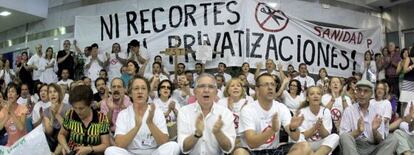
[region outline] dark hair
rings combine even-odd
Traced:
[[[106,69],[101,69],[100,72],[105,72],[106,76],[108,74]]]
[[[8,98],[7,94],[8,96],[8,91],[13,88],[15,89],[18,96],[20,96],[21,92],[21,89],[19,85],[17,85],[12,82],[8,84],[6,88],[5,97],[6,98]]]
[[[125,84],[123,80],[119,77],[114,77],[111,82],[111,86],[112,86],[112,82],[115,80],[120,80],[122,83],[123,88],[125,88]]]
[[[185,74],[189,73],[193,74],[193,72],[189,70],[188,70],[183,73]]]
[[[202,67],[203,66],[202,63],[199,62],[194,65],[196,66],[198,65]]]
[[[95,83],[95,87],[97,87],[97,84],[99,80],[105,81],[104,82],[105,86],[106,84],[106,80],[104,78],[98,77],[95,81],[94,85]]]
[[[273,78],[273,75],[272,75],[268,73],[264,73],[260,75],[256,78],[256,80],[255,87],[259,87],[260,84],[259,81],[262,77],[267,76]]]
[[[292,79],[288,82],[290,83],[288,85],[290,89],[291,84],[294,82],[296,82],[297,86],[297,90],[296,95],[300,95],[300,94],[302,91],[302,87],[300,81],[296,79]],[[290,90],[289,88],[288,91],[290,94]]]
[[[92,48],[96,47],[94,48],[99,48],[98,44],[97,43],[93,43],[90,47]]]
[[[185,67],[184,68],[186,67],[184,63],[178,63],[177,66],[181,65]]]
[[[162,80],[158,85],[157,91],[158,93],[158,97],[160,97],[161,92],[160,94],[161,86],[162,84],[166,82],[170,84],[170,95],[167,97],[170,98],[173,92],[174,88],[172,82],[170,80],[166,79],[167,80]]]
[[[156,55],[154,58],[154,62],[157,57],[161,59],[162,61],[162,57],[160,55]]]
[[[132,60],[128,60],[127,63],[127,67],[128,65],[128,63],[132,63],[135,67],[136,68],[136,72],[134,73],[138,73],[140,68],[139,67],[138,63],[136,61]]]
[[[48,59],[47,56],[47,52],[50,48],[52,51],[51,60],[53,57],[53,48],[52,47],[48,47],[45,52],[45,58]]]
[[[347,85],[346,89],[347,91],[351,89],[351,85],[350,84],[354,82],[356,83],[357,81],[358,80],[354,77],[352,76],[348,78],[347,81]],[[332,81],[331,79],[330,81]]]
[[[64,98],[64,93],[62,92],[65,92],[61,89],[64,89],[59,85],[55,83],[52,83],[46,86],[48,86],[48,90],[49,92],[49,88],[53,87],[58,93],[59,98],[59,102],[62,102]]]
[[[225,77],[221,74],[217,74],[214,76],[216,80],[218,77],[221,77],[223,80],[224,83],[226,81]]]
[[[306,64],[304,63],[300,63],[299,65],[299,69],[301,66],[306,66]]]
[[[133,47],[140,47],[140,42],[138,40],[134,39],[132,40],[128,43],[127,54],[131,53],[130,52],[130,48]]]
[[[111,53],[114,53],[113,48],[114,45],[118,45],[121,50],[121,47],[119,43],[113,43],[111,51]]]
[[[69,97],[69,101],[72,106],[75,102],[79,102],[82,101],[86,104],[84,105],[90,106],[92,104],[93,98],[93,92],[90,87],[89,87],[85,85],[79,85],[70,90]]]
[[[371,62],[373,60],[372,57],[372,52],[370,50],[366,50],[368,51],[365,51],[364,56],[364,61],[366,61],[366,54],[369,53],[370,55]]]
[[[160,67],[160,69],[162,65],[160,64],[162,63],[157,62],[153,62],[152,66],[156,65],[157,63]]]
[[[222,62],[218,62],[220,63],[217,65],[221,65],[220,64],[224,66],[224,68],[227,68],[226,64]]]
[[[83,81],[86,79],[92,79],[86,76],[84,76],[80,79]]]

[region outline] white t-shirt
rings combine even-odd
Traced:
[[[150,107],[148,107],[142,118],[142,123],[140,128],[138,132],[135,136],[132,142],[127,146],[127,150],[133,153],[139,153],[139,150],[150,149],[156,149],[158,146],[147,125],[146,122],[149,112]],[[125,135],[131,130],[135,127],[135,113],[133,109],[133,105],[130,105],[125,109],[120,112],[117,119],[116,124],[115,136],[118,135]],[[161,132],[168,135],[168,130],[166,125],[166,121],[162,112],[160,109],[156,108],[153,119],[154,124],[158,127]]]
[[[313,113],[311,111],[309,106],[306,107],[301,109],[300,110],[300,115],[301,113],[304,117],[304,120],[300,127],[299,128],[300,132],[304,132],[309,129],[313,127],[316,122],[317,122],[318,118],[322,118],[323,124],[326,130],[330,133],[331,133],[332,127],[332,121],[331,117],[330,110],[322,106],[321,105],[318,114],[316,115]],[[322,139],[320,135],[317,133],[311,137],[306,139],[308,141],[317,141]]]
[[[146,79],[151,80],[151,78],[155,77],[154,76],[154,74],[152,73],[145,73],[144,76]],[[168,77],[167,76],[163,74],[159,74],[160,81],[167,80],[168,80]]]
[[[332,120],[333,120],[337,128],[338,126],[339,128],[341,118],[342,118],[343,113],[345,109],[344,108],[343,104],[342,102],[344,98],[348,106],[351,106],[352,104],[352,103],[351,99],[347,96],[338,96],[333,104],[331,110],[330,108],[331,114]],[[326,106],[330,101],[332,97],[331,94],[325,94],[324,96],[323,94],[321,101],[324,106]]]
[[[301,93],[294,98],[290,95],[288,91],[284,90],[282,94],[282,100],[283,102],[291,112],[295,113],[300,106],[303,101],[305,101],[305,97],[304,97],[303,93]]]
[[[375,105],[377,109],[377,113],[383,117],[388,119],[388,122],[384,121],[382,122],[381,126],[386,129],[386,135],[388,135],[389,131],[389,125],[392,115],[392,107],[390,101],[386,100],[376,101],[375,99],[371,99],[369,103]],[[383,120],[385,120],[384,118]]]
[[[122,64],[116,57],[116,55],[115,53],[111,53],[110,55],[108,69],[108,77],[109,81],[113,81],[111,80],[116,77],[121,77],[121,73],[120,69],[121,69],[123,65]],[[119,55],[118,56],[123,59],[127,59],[127,57],[126,52],[121,52],[117,54]]]
[[[39,64],[40,60],[42,57],[43,56],[39,56],[37,53],[35,54],[28,60],[27,64],[30,65],[37,66],[35,67],[39,68]],[[33,72],[32,76],[33,80],[39,80],[40,76],[40,72],[38,68],[37,70],[33,70]]]
[[[240,113],[242,108],[249,103],[255,102],[254,101],[252,97],[248,96],[245,98],[241,99],[236,103],[233,104],[233,109],[228,109],[233,112],[234,119],[233,122],[235,126],[236,131],[239,137],[239,133],[238,131],[239,127]],[[228,97],[224,98],[223,98],[218,101],[217,104],[220,105],[225,106],[223,107],[228,108]]]
[[[257,100],[251,104],[247,104],[241,111],[240,118],[240,126],[239,131],[243,134],[248,130],[252,130],[257,133],[262,132],[266,130],[271,130],[271,124],[272,126],[271,120],[274,114],[277,112],[279,117],[280,125],[286,128],[290,123],[292,117],[291,116],[288,108],[283,104],[273,100],[273,104],[270,110],[267,111],[262,108]],[[279,132],[277,132],[269,139],[265,143],[254,149],[249,149],[252,150],[275,149],[279,146]],[[245,136],[240,136],[242,137],[241,142],[243,147],[249,148],[247,144]]]
[[[204,128],[203,135],[197,142],[192,149],[187,152],[183,152],[184,154],[197,155],[203,154],[210,155],[217,155],[225,153],[229,154],[231,152],[226,152],[221,149],[212,131],[212,130],[220,115],[223,122],[223,125],[221,130],[224,134],[230,141],[231,145],[231,150],[233,150],[235,144],[236,134],[235,128],[233,122],[234,118],[232,112],[226,108],[216,104],[218,103],[214,103],[210,111],[204,118]],[[177,125],[178,129],[178,137],[177,141],[181,149],[183,149],[184,140],[188,137],[194,135],[195,131],[195,125],[197,117],[202,113],[201,108],[198,102],[184,106],[179,110],[178,117]]]
[[[298,76],[297,77],[293,78],[297,80],[301,83],[302,89],[303,91],[305,87],[305,83],[307,88],[308,88],[315,85],[315,82],[313,78],[309,76],[304,77]]]
[[[85,68],[86,72],[86,76],[88,76],[92,81],[93,82],[99,77],[99,73],[102,68],[103,70],[102,66],[100,66],[97,60],[94,60],[91,64],[89,69]],[[106,60],[107,59],[105,55],[102,54],[98,54],[97,58],[102,62],[104,63]],[[86,59],[85,64],[85,66],[91,62],[92,57],[90,56]]]
[[[73,81],[72,79],[67,79],[65,82],[63,79],[59,81],[58,80],[57,84],[62,85],[67,85],[69,88],[70,86]]]
[[[280,73],[278,71],[272,70],[273,71],[269,74],[274,75],[276,75],[274,76],[280,77]],[[268,73],[268,71],[266,70],[262,71],[261,71],[259,75],[266,73]]]
[[[40,118],[41,120],[40,115],[40,108],[44,109],[43,110],[43,111],[52,105],[51,104],[50,102],[46,102],[40,101],[36,103],[33,108],[32,115],[32,123],[33,123],[37,122]]]
[[[246,78],[247,82],[252,85],[255,85],[256,81],[255,80],[254,74],[253,74],[249,72]]]
[[[15,74],[13,70],[11,69],[10,68],[7,72],[5,69],[2,69],[0,72],[0,77],[3,77],[4,75],[4,80],[6,85],[10,83],[11,81],[12,83],[12,78],[10,77],[15,76]]]
[[[152,103],[154,103],[156,105],[157,109],[159,109],[164,113],[168,111],[168,108],[171,102],[175,102],[175,109],[179,110],[180,108],[180,104],[176,100],[171,98],[169,99],[165,102],[164,102],[159,98],[155,98]],[[174,123],[176,123],[177,119],[177,116],[175,116],[174,112],[171,111],[171,112],[166,120],[167,124],[171,122]]]

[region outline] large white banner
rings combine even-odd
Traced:
[[[99,16],[76,16],[75,31],[75,37],[82,47],[95,43],[99,43],[101,51],[110,52],[112,44],[116,42],[120,43],[124,51],[126,51],[128,42],[133,39],[139,40],[147,49],[151,59],[166,48],[175,47],[176,43],[181,47],[196,50],[205,39],[214,51],[221,52],[212,54],[213,60],[206,63],[206,68],[216,68],[219,62],[224,62],[229,66],[240,66],[244,62],[249,62],[253,69],[258,62],[264,63],[264,59],[272,59],[285,66],[292,64],[296,68],[301,63],[307,64],[309,72],[316,74],[321,67],[327,68],[329,75],[350,76],[353,70],[359,71],[364,52],[368,50],[379,51],[381,45],[380,26],[368,29],[339,29],[319,26],[291,16],[280,10],[275,9],[255,0],[229,0],[225,1],[219,0],[203,0],[164,2],[166,1],[158,0],[158,5],[154,6],[152,1],[139,1],[137,9]],[[179,62],[185,62],[188,69],[193,69],[197,59],[195,53],[179,57]],[[165,65],[169,71],[173,69],[173,58],[162,54]]]
[[[43,125],[39,125],[38,127],[34,129],[29,133],[24,136],[17,141],[10,147],[8,147],[0,146],[0,155],[25,155],[23,154],[32,155],[47,155],[51,154],[51,152],[48,145],[44,131]]]

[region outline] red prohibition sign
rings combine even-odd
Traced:
[[[287,25],[289,21],[289,18],[280,10],[275,10],[263,3],[258,3],[258,5],[256,7],[255,14],[255,18],[258,25],[264,30],[270,32],[277,32],[281,31],[286,28]],[[262,17],[259,21],[259,16],[263,16],[266,17],[263,21]]]
[[[266,142],[266,144],[268,144],[272,143],[275,139],[276,137],[274,133]],[[267,127],[263,129],[262,133],[269,129],[271,130],[271,126],[269,124]]]
[[[341,117],[341,111],[340,113],[339,109],[332,109],[331,111],[332,119],[335,121],[339,121]]]

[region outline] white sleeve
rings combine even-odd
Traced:
[[[47,62],[45,59],[41,59],[39,63],[38,69],[40,69],[38,70],[42,72],[46,70]]]
[[[57,66],[58,62],[57,63],[56,59],[53,59],[54,65],[53,70],[55,73],[58,72],[58,64]]]
[[[154,115],[153,122],[154,120],[155,124],[160,130],[162,132],[165,134],[168,134],[168,131],[165,118],[163,113],[160,109],[156,108]]]
[[[348,107],[344,110],[343,115],[341,119],[340,128],[340,132],[338,133],[344,134],[342,133],[347,133],[352,131],[351,126],[352,122],[350,114],[351,115],[352,115],[351,111],[351,107]]]
[[[127,114],[128,116],[128,111],[130,111],[128,107],[127,109],[121,111],[118,115],[116,122],[115,136],[118,135],[126,135],[129,131],[127,127],[127,124],[131,124],[127,121],[129,120]],[[135,114],[130,116],[132,116],[135,120],[135,115]],[[135,122],[134,123],[135,125]]]
[[[251,115],[254,115],[254,111],[251,108],[253,107],[248,105],[242,109],[240,113],[239,128],[239,132],[242,133],[243,133],[248,130],[252,130],[255,131],[255,121]]]
[[[37,102],[33,108],[32,115],[32,124],[36,123],[40,118],[40,115],[39,110],[40,110],[39,101],[38,104]]]
[[[409,101],[411,102],[408,102],[406,107],[404,113],[403,117],[409,115],[411,106],[413,104],[414,106],[414,101]]]
[[[332,132],[332,122],[331,113],[329,109],[325,108],[323,110],[323,124],[326,130],[330,133]]]
[[[222,115],[222,119],[224,123],[222,130],[228,139],[230,140],[231,144],[231,148],[229,151],[221,150],[226,154],[230,154],[234,148],[235,144],[236,134],[236,132],[233,121],[234,119],[234,117],[231,111],[227,109],[224,109],[227,111],[223,114]]]
[[[286,106],[282,105],[284,106],[279,107],[280,109],[279,114],[278,112],[279,118],[281,118],[281,125],[286,128],[290,123],[292,117],[289,110]]]
[[[177,141],[179,145],[181,150],[185,150],[183,149],[184,141],[185,139],[193,134],[194,134],[194,125],[196,124],[192,124],[189,119],[197,119],[192,117],[191,118],[185,110],[187,108],[183,107],[185,108],[181,108],[178,114],[177,123]],[[191,152],[193,150],[191,149],[186,152],[183,151],[184,154],[187,154]]]
[[[392,115],[392,108],[391,104],[387,99],[386,102],[384,110],[384,117],[391,119]]]

